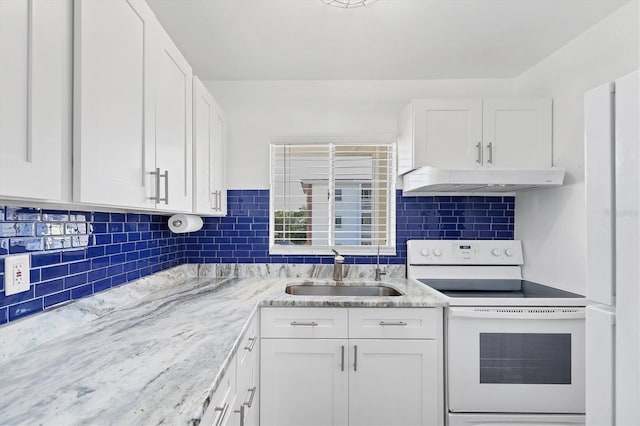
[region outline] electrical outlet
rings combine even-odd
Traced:
[[[22,255],[8,256],[5,258],[4,281],[5,295],[7,296],[27,291],[30,289],[30,254],[24,254]]]

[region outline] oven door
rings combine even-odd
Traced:
[[[447,365],[448,407],[450,412],[553,413],[585,413],[585,357],[584,308],[488,307],[453,307],[448,309],[447,322]]]

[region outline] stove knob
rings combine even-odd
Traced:
[[[442,250],[440,248],[436,248],[433,250],[433,254],[438,257],[442,255]]]
[[[514,251],[512,249],[508,248],[506,249],[505,250],[505,255],[509,257],[512,257],[514,255]]]
[[[421,255],[426,257],[427,256],[428,256],[430,252],[429,249],[422,249],[420,253],[421,253]]]
[[[495,248],[493,249],[492,249],[491,253],[495,256],[500,256],[501,252],[499,249]]]

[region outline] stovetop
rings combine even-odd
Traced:
[[[525,280],[505,279],[418,279],[418,281],[450,297],[498,298],[582,298],[583,296],[573,293]]]
[[[534,282],[522,279],[522,267],[524,260],[521,241],[516,240],[408,240],[407,245],[407,277],[427,286],[447,298],[450,306],[586,306],[586,300],[584,296]]]

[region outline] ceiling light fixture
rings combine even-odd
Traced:
[[[375,2],[377,0],[320,0],[328,5],[346,9],[348,8],[363,7]]]

